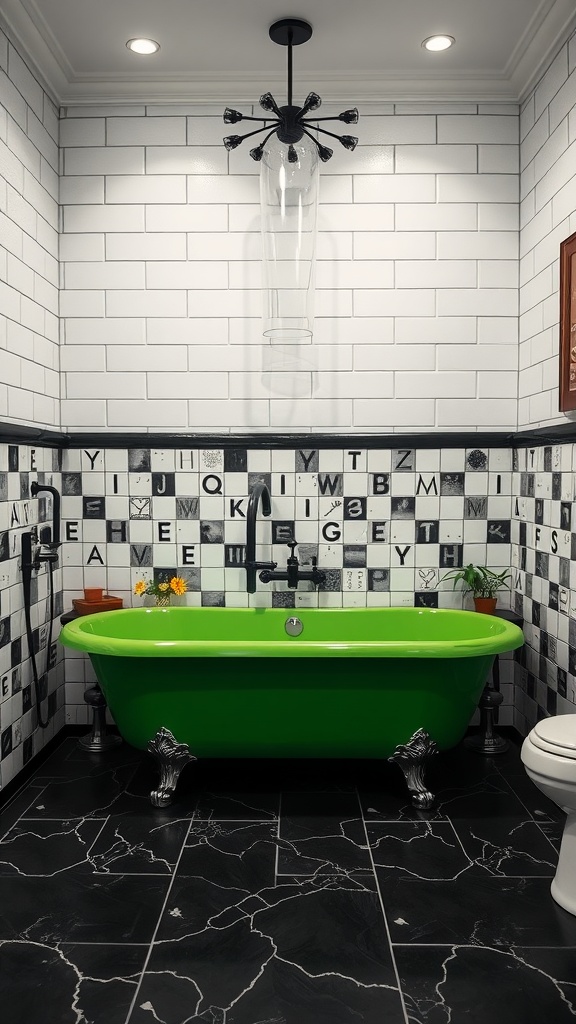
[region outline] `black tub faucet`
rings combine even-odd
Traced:
[[[311,565],[311,570],[302,570],[298,559],[295,554],[296,540],[287,542],[290,549],[290,555],[287,560],[286,570],[275,571],[265,568],[260,573],[259,578],[261,582],[266,583],[278,580],[288,582],[288,589],[297,589],[299,582],[312,582],[315,587],[325,582],[325,573],[317,567],[316,558],[312,556]]]
[[[252,486],[250,493],[247,514],[246,555],[244,565],[246,569],[247,593],[256,593],[256,575],[258,570],[275,570],[277,563],[273,562],[256,562],[256,523],[259,503],[261,503],[263,516],[269,517],[271,513],[271,499],[268,487],[263,481],[259,481]]]

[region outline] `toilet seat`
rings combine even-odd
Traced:
[[[530,734],[530,741],[537,748],[560,757],[576,760],[576,714],[555,716],[542,720],[535,725]]]

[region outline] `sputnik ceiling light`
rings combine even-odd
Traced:
[[[339,121],[347,124],[358,123],[357,108],[347,109],[335,117],[309,118],[305,115],[320,108],[322,98],[312,91],[301,106],[293,103],[292,47],[310,40],[312,27],[305,21],[289,18],[274,23],[269,30],[270,39],[288,48],[287,104],[279,106],[270,91],[260,97],[261,108],[274,114],[273,119],[247,115],[227,107],[222,118],[227,125],[245,121],[260,122],[261,127],[242,135],[230,135],[223,140],[227,150],[235,150],[244,140],[265,132],[265,138],[250,150],[251,157],[260,163],[260,197],[263,252],[263,334],[273,342],[301,343],[312,339],[315,260],[319,182],[319,160],[327,162],[334,151],[314,136],[314,132],[336,139],[348,150],[354,150],[359,140],[351,135],[338,135],[320,126],[319,121]],[[276,353],[282,370],[298,368],[296,349],[283,361],[282,351],[277,346]]]
[[[317,121],[338,121],[350,124],[358,122],[358,110],[354,108],[343,111],[338,116],[309,119],[305,115],[321,107],[321,97],[315,92],[309,93],[301,107],[292,103],[293,65],[292,48],[309,40],[312,34],[312,26],[303,20],[288,18],[274,23],[269,30],[270,38],[278,44],[288,46],[288,65],[287,104],[279,107],[270,91],[260,97],[260,105],[266,111],[272,111],[277,119],[265,119],[264,126],[242,136],[230,135],[223,140],[227,150],[233,150],[245,139],[271,128],[264,140],[249,152],[256,162],[262,159],[266,143],[273,134],[282,142],[288,145],[288,161],[294,163],[299,159],[293,145],[306,135],[314,141],[321,160],[326,163],[333,154],[333,150],[323,144],[311,134],[311,129],[337,139],[347,150],[354,150],[358,142],[356,136],[346,135],[339,136],[328,130],[317,126]],[[243,121],[262,121],[262,118],[247,116],[231,108],[226,108],[223,117],[224,123],[231,124]]]

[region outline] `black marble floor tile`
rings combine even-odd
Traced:
[[[378,886],[373,871],[346,872],[346,874],[337,871],[331,875],[319,873],[314,875],[302,876],[277,876],[275,888],[263,891],[267,905],[272,905],[276,902],[285,898],[283,888],[287,886],[294,886],[293,895],[333,888],[340,890],[363,891],[378,893]]]
[[[53,1024],[101,1024],[124,1024],[144,965],[148,949],[147,945],[120,945],[94,944],[78,945],[45,943],[21,940],[0,941],[0,1000],[3,1024],[15,1024],[49,1022]]]
[[[523,804],[510,788],[500,773],[496,771],[492,771],[476,782],[465,783],[458,777],[452,783],[439,791],[437,797],[437,811],[454,821],[461,819],[472,819],[479,820],[505,817],[526,818],[526,812]]]
[[[232,1020],[252,1024],[256,1021],[296,1021],[333,1024],[363,1020],[370,1024],[400,1024],[405,1020],[377,894],[363,890],[333,887],[311,887],[308,881],[306,891],[299,886],[287,886],[273,890],[274,904],[266,907],[267,893],[260,893],[263,904],[252,906],[249,917],[216,927],[214,923],[183,941],[156,942],[130,1022],[135,1024],[156,1018],[167,1022]]]
[[[393,789],[377,791],[360,790],[360,799],[366,821],[420,820],[431,821],[465,818],[492,818],[505,815],[521,818],[526,816],[526,809],[499,772],[486,766],[484,774],[474,772],[475,778],[467,780],[457,773],[444,785],[435,786],[427,779],[435,798],[434,806],[424,812],[413,807],[405,785],[397,785]]]
[[[357,817],[351,818],[328,815],[286,816],[282,813],[279,832],[278,875],[299,875],[344,873],[371,869],[371,862],[363,819]],[[322,809],[322,802],[317,805]]]
[[[171,1024],[222,1024],[229,1020],[236,1024],[360,1024],[404,1024],[405,1019],[397,989],[389,989],[384,986],[363,987],[348,979],[331,975],[313,976],[303,973],[297,966],[272,958],[251,984],[236,997],[230,1010],[208,1002],[214,990],[207,984],[205,998],[199,993],[197,983],[179,973],[189,969],[187,963],[179,964],[177,977],[160,972],[146,977],[128,1024],[147,1024],[155,1019]],[[224,1002],[215,985],[215,999]]]
[[[46,784],[44,783],[38,784],[36,778],[32,776],[32,779],[19,790],[12,795],[10,799],[5,802],[0,809],[0,839],[11,828],[16,824],[21,816],[25,814],[30,805],[34,801],[38,801],[40,794],[44,791]]]
[[[576,1019],[576,950],[548,950],[517,948],[489,948],[472,945],[448,946],[394,946],[394,951],[410,1024],[537,1024],[552,1022],[556,1024],[573,1024]]]
[[[358,795],[355,789],[346,791],[316,790],[309,788],[296,789],[298,790],[284,789],[281,794],[281,814],[283,818],[301,818],[310,817],[316,819],[320,816],[327,818],[338,818],[342,820],[361,817],[361,809]]]
[[[278,821],[279,793],[237,792],[204,792],[199,795],[195,814],[195,818],[201,820],[238,820],[243,819],[249,821]]]
[[[29,806],[25,812],[27,817],[62,819],[66,817],[92,817],[101,818],[113,813],[121,813],[120,801],[134,772],[133,764],[112,767],[108,767],[104,758],[98,772],[50,781],[41,792],[34,793],[30,790],[30,799]],[[134,810],[135,805],[124,800],[122,806],[124,810]]]
[[[99,773],[105,760],[106,768],[130,766],[135,770],[142,761],[143,753],[125,742],[104,752],[91,752],[80,745],[77,737],[68,737],[62,743],[39,768],[36,774],[38,779],[64,777],[70,779]]]
[[[427,879],[431,880],[454,879],[470,869],[473,863],[464,851],[451,823],[447,821],[417,822],[395,821],[386,823],[377,821],[367,823],[367,833],[375,866],[380,869],[380,878],[398,877]]]
[[[0,994],[5,1024],[45,1022],[44,995],[50,991],[50,1024],[148,1024],[157,1019],[166,1024],[407,1024],[561,1024],[576,1017],[576,919],[553,902],[550,891],[565,815],[535,788],[524,772],[517,743],[503,756],[486,758],[460,747],[432,759],[426,778],[438,801],[430,811],[416,811],[398,767],[381,761],[205,760],[184,769],[171,807],[152,808],[148,795],[159,779],[153,758],[127,747],[88,757],[74,738],[65,740],[2,812],[0,834]],[[404,1015],[383,909],[395,946],[407,1011]]]
[[[453,825],[467,855],[474,863],[475,867],[495,876],[554,877],[558,858],[557,853],[534,820],[519,820],[515,818],[498,817],[467,820],[454,819]]]
[[[545,835],[556,851],[559,855],[564,828],[564,821],[552,821],[554,822],[543,821],[539,826],[544,835]]]
[[[565,813],[560,807],[546,797],[535,785],[523,769],[522,772],[504,774],[505,782],[534,819],[539,822],[546,821],[564,821]]]
[[[52,944],[58,942],[150,943],[171,881],[169,877],[156,876],[147,878],[144,885],[138,876],[118,876],[108,877],[80,872],[69,872],[48,878],[13,876],[0,878],[0,939],[23,939]]]
[[[172,874],[179,857],[190,825],[190,819],[167,819],[150,809],[147,815],[137,814],[110,817],[105,824],[90,851],[89,860],[95,872],[107,874]]]
[[[177,872],[161,922],[158,935],[159,939],[179,938],[207,927],[208,921],[220,917],[227,922],[247,916],[245,900],[255,898],[259,891],[274,885],[277,850],[277,825],[272,823],[225,822],[194,822],[179,862]]]
[[[498,878],[467,873],[453,880],[437,882],[414,879],[398,879],[388,877],[384,869],[376,869],[390,930],[392,941],[405,944],[472,944],[505,947],[520,943],[526,946],[576,946],[576,917],[563,910],[550,897],[550,878]]]
[[[0,843],[0,875],[19,875],[49,877],[83,866],[90,870],[89,851],[94,841],[104,826],[104,821],[97,819],[85,819],[49,820],[20,818],[18,824],[8,831]]]

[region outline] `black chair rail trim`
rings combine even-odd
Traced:
[[[516,432],[433,432],[382,434],[308,433],[260,433],[222,434],[190,433],[157,433],[141,431],[121,433],[110,431],[66,433],[46,428],[38,428],[0,421],[0,443],[18,444],[65,449],[123,448],[190,449],[239,449],[271,449],[296,448],[305,450],[316,449],[389,449],[504,448],[538,447],[552,444],[576,442],[576,422]]]

